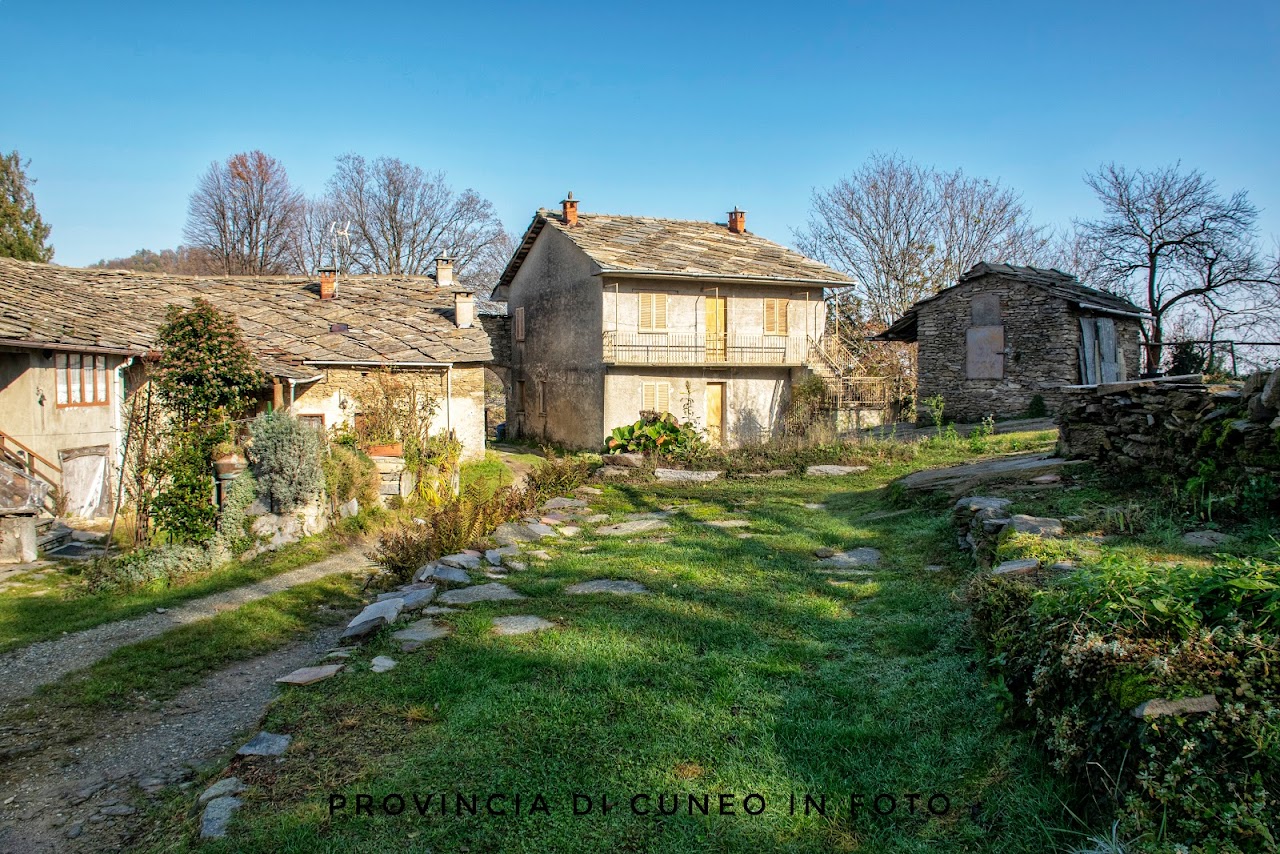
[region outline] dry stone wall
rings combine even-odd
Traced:
[[[1060,427],[1059,454],[1068,458],[1093,460],[1112,470],[1154,469],[1182,476],[1194,475],[1203,460],[1213,460],[1220,469],[1237,467],[1246,474],[1280,474],[1280,370],[1256,373],[1240,384],[1207,384],[1197,375],[1101,385],[1067,390],[1058,421]]]

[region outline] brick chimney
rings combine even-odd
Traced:
[[[562,209],[563,219],[566,225],[572,227],[577,225],[578,219],[578,201],[574,199],[572,192],[569,191],[566,199],[562,201]]]
[[[727,215],[729,216],[728,225],[729,231],[735,234],[741,234],[745,232],[745,218],[746,212],[740,210],[736,207]]]
[[[474,327],[475,309],[473,292],[463,289],[458,289],[453,291],[455,300],[455,322],[457,327],[461,329],[468,329]]]
[[[435,259],[436,265],[436,282],[438,287],[451,287],[453,284],[453,261],[446,250],[439,256]]]
[[[318,273],[320,281],[320,299],[325,300],[329,300],[334,298],[336,290],[337,269],[332,267],[323,267],[318,269]]]

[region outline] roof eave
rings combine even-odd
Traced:
[[[618,268],[602,268],[592,275],[622,278],[651,279],[683,279],[713,282],[770,284],[785,286],[807,285],[818,286],[847,287],[853,283],[848,280],[841,280],[810,278],[798,278],[736,274],[703,273],[683,271],[670,271]]]
[[[140,348],[130,348],[108,347],[96,345],[17,339],[0,339],[0,346],[4,346],[28,349],[42,349],[63,352],[73,352],[108,355],[133,356],[145,356],[150,351]]]

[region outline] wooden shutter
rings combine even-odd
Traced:
[[[514,336],[515,340],[521,342],[525,340],[525,307],[518,307],[515,311],[513,326],[514,328]]]
[[[788,312],[788,300],[784,298],[765,298],[764,303],[764,334],[779,335],[787,336],[788,332],[787,316]]]
[[[640,293],[639,298],[639,328],[646,331],[663,330],[667,329],[668,311],[668,295],[659,293]]]
[[[644,382],[642,386],[642,397],[641,410],[663,413],[670,411],[670,385],[665,382]]]
[[[665,413],[670,411],[670,385],[664,382],[656,384],[656,390],[657,394],[656,407],[657,411]]]

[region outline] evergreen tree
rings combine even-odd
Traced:
[[[34,196],[29,185],[36,183],[24,173],[30,161],[23,162],[16,150],[6,155],[0,155],[0,257],[10,257],[28,261],[47,262],[53,258],[53,247],[46,243],[52,228],[43,222],[36,208]]]

